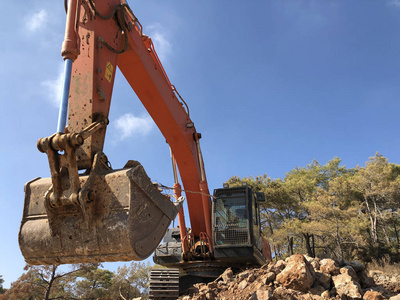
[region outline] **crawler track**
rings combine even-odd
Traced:
[[[179,296],[179,269],[154,269],[151,271],[150,282],[150,288],[149,299],[159,300],[160,299],[177,299]]]

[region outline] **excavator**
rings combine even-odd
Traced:
[[[143,27],[125,0],[65,0],[67,14],[65,34],[61,53],[64,60],[64,82],[56,134],[38,140],[37,145],[39,151],[47,155],[51,176],[47,178],[36,178],[25,184],[24,208],[19,234],[20,249],[27,263],[37,265],[142,260],[154,253],[154,262],[168,268],[155,271],[150,288],[150,298],[155,299],[177,297],[176,281],[179,274],[215,278],[227,267],[240,268],[263,264],[272,259],[268,243],[261,233],[259,204],[266,200],[263,193],[253,191],[250,186],[230,187],[226,185],[210,194],[200,145],[201,134],[197,132],[189,113],[188,106],[169,79],[160,61],[151,38],[143,33]],[[103,150],[113,87],[117,66],[122,73],[170,146],[174,180],[173,197],[166,195],[162,187],[152,182],[139,162],[130,159],[122,169],[113,169]],[[186,199],[191,228],[186,227],[183,205]],[[179,226],[168,228],[177,215]]]

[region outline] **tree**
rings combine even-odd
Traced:
[[[127,300],[132,299],[138,297],[148,297],[149,290],[150,274],[152,267],[149,262],[147,264],[139,262],[132,262],[129,267],[125,265],[118,268],[114,275],[110,291],[115,299],[121,294],[123,298]]]
[[[37,274],[30,270],[20,276],[17,281],[11,283],[11,287],[2,295],[1,294],[0,299],[5,300],[21,299],[22,300],[43,299],[43,290],[38,287],[35,283],[35,279],[37,278]]]
[[[27,264],[24,269],[26,272],[15,282],[11,284],[11,288],[4,294],[4,299],[28,299],[26,300],[39,299],[72,299],[73,297],[70,286],[71,282],[75,280],[74,274],[88,268],[93,266],[93,264],[81,264],[71,265],[69,271],[64,271],[60,270],[59,265],[49,265],[35,266]]]
[[[352,231],[351,221],[357,218],[357,212],[359,209],[356,201],[352,200],[352,193],[350,187],[349,176],[343,176],[332,179],[327,186],[327,190],[318,188],[315,194],[314,200],[307,203],[307,207],[309,214],[308,218],[310,222],[303,226],[308,227],[306,230],[315,234],[318,240],[319,256],[329,256],[337,259],[342,262],[345,257],[350,259],[351,253],[352,238],[355,234]]]
[[[353,179],[353,188],[359,202],[363,207],[363,212],[369,221],[368,237],[371,246],[368,253],[370,257],[381,256],[385,253],[390,252],[390,247],[394,247],[398,253],[399,246],[398,231],[399,216],[398,212],[400,188],[399,166],[389,163],[387,159],[378,153],[373,157],[371,157],[364,168],[359,168]]]
[[[2,275],[0,275],[0,294],[3,294],[7,291],[5,290],[7,289],[3,288],[4,278],[3,280]]]
[[[81,298],[88,299],[95,299],[103,297],[109,297],[110,295],[108,290],[112,285],[112,280],[114,275],[111,271],[107,270],[100,269],[98,265],[92,265],[85,268],[74,274],[76,278],[73,289],[76,296]]]

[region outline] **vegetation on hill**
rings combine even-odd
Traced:
[[[269,238],[275,257],[283,258],[296,253],[304,253],[312,257],[327,257],[334,258],[340,261],[347,260],[356,260],[364,262],[369,262],[376,258],[383,257],[390,257],[391,262],[398,262],[400,258],[399,254],[400,242],[400,221],[398,208],[400,201],[400,166],[389,162],[388,159],[377,153],[367,161],[364,167],[347,168],[340,165],[341,160],[336,157],[323,166],[315,160],[305,167],[297,167],[288,173],[284,178],[272,179],[266,175],[254,177],[241,178],[234,176],[228,180],[229,186],[241,185],[243,181],[252,186],[258,191],[265,191],[267,202],[261,206],[264,234]]]

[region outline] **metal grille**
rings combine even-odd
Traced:
[[[241,225],[239,228],[239,224],[229,224],[225,225],[215,225],[215,246],[222,245],[234,245],[249,244],[249,238],[248,227]]]

